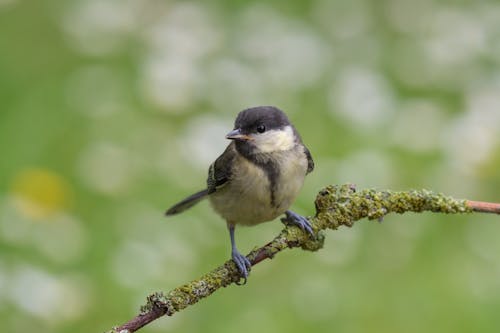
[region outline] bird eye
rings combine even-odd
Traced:
[[[266,127],[263,125],[259,125],[256,129],[258,133],[264,133],[266,131]]]

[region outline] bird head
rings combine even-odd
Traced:
[[[276,107],[268,106],[259,106],[241,111],[238,115],[235,121],[234,129],[226,135],[226,138],[235,141],[237,145],[243,146],[249,151],[256,153],[269,153],[288,150],[294,147],[298,140],[296,132],[285,113]]]

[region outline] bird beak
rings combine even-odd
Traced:
[[[253,140],[250,136],[243,134],[242,133],[240,128],[233,130],[226,135],[226,138],[232,140],[237,140],[248,141]]]

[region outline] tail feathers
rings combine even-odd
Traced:
[[[177,214],[182,212],[185,210],[190,208],[205,198],[208,194],[208,190],[206,189],[201,191],[200,191],[186,198],[173,206],[166,211],[166,215],[169,216]]]

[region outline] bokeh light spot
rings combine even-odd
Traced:
[[[49,170],[38,168],[27,169],[22,170],[16,174],[12,182],[11,188],[11,192],[15,199],[17,209],[26,216],[33,218],[43,218],[66,209],[70,201],[70,191],[69,186],[63,177]]]

